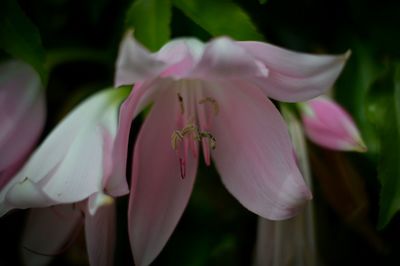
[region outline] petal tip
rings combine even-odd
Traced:
[[[344,55],[343,54],[344,61],[347,61],[350,57],[352,53],[352,52],[349,48],[349,51],[348,49]]]

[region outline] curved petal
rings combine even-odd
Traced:
[[[165,89],[170,88],[172,80],[167,79],[157,79],[142,83],[136,83],[128,98],[124,101],[120,108],[118,128],[113,148],[113,158],[112,162],[113,166],[110,178],[107,181],[106,187],[109,194],[115,197],[126,194],[127,190],[120,188],[124,188],[126,183],[126,170],[129,140],[129,136],[132,122],[135,117],[147,106]]]
[[[247,208],[253,212],[265,218],[274,220],[285,219],[295,215],[306,200],[310,199],[311,195],[296,165],[292,151],[292,147],[285,123],[274,105],[255,87],[245,86],[237,81],[235,84],[224,84],[218,89],[208,90],[219,104],[219,113],[214,118],[211,130],[216,139],[216,149],[212,155],[223,182],[229,191]]]
[[[102,266],[113,265],[115,241],[116,227],[116,216],[115,203],[113,203],[99,207],[99,208],[94,215],[91,215],[89,210],[86,211],[85,220],[85,233],[88,253],[90,265]]]
[[[116,63],[116,69],[115,84],[116,86],[133,84],[133,83],[155,77],[165,68],[165,63],[158,59],[146,49],[137,42],[132,36],[132,32],[128,31],[125,35],[121,43],[118,56]]]
[[[8,171],[9,166],[15,168],[16,162],[24,160],[33,147],[41,132],[44,125],[45,117],[45,105],[44,92],[38,74],[28,65],[20,61],[9,61],[0,65],[0,161],[0,175],[3,176],[2,171]],[[7,182],[9,178],[0,178],[0,188]]]
[[[69,244],[77,234],[81,227],[83,216],[80,211],[71,204],[61,205],[52,207],[39,209],[31,209],[23,236],[22,245],[23,260],[25,265],[33,265],[37,266],[42,265],[48,265],[51,260],[69,246]]]
[[[207,44],[205,48],[202,56],[199,62],[193,70],[188,76],[191,77],[206,79],[208,80],[213,79],[240,78],[249,76],[260,77],[264,77],[268,76],[268,70],[259,62],[254,58],[252,54],[248,52],[233,41],[225,37],[221,37],[214,40]]]
[[[3,172],[12,166],[19,168],[32,150],[44,127],[46,113],[45,110],[45,104],[43,94],[41,94],[35,103],[27,109],[19,119],[18,124],[11,130],[0,148],[0,176],[2,177]],[[9,178],[0,178],[0,189],[9,181]],[[18,162],[21,162],[17,165],[14,165]]]
[[[156,57],[164,62],[168,65],[160,75],[162,77],[172,77],[177,79],[186,76],[193,68],[199,60],[203,52],[204,48],[204,44],[200,41],[196,39],[192,38],[180,38],[169,42],[160,49],[160,51],[155,54]]]
[[[116,135],[119,104],[127,92],[126,90],[116,90],[112,89],[103,91],[93,96],[81,104],[62,121],[36,151],[12,183],[0,192],[0,198],[7,194],[7,203],[17,208],[38,207],[43,207],[55,204],[76,202],[84,199],[96,192],[103,190],[104,186],[103,181],[108,179],[105,175],[108,170],[107,162],[104,158],[113,154],[104,154],[110,150],[109,138]]]
[[[171,135],[176,128],[177,116],[180,111],[177,97],[172,89],[160,95],[143,125],[137,139],[134,154],[132,170],[132,187],[129,205],[129,234],[135,262],[138,266],[150,264],[163,248],[178,222],[188,202],[193,186],[197,165],[197,159],[189,156],[186,163],[186,177],[182,180],[179,163],[178,156],[171,146]]]
[[[350,55],[350,51],[340,56],[320,55],[314,55],[295,52],[284,49],[265,43],[248,41],[250,42],[236,42],[245,49],[257,59],[261,61],[269,71],[269,78],[254,78],[250,80],[265,91],[267,96],[281,101],[293,102],[308,100],[322,94],[323,92],[332,87],[333,84],[342,70],[346,61]]]

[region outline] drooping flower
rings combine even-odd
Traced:
[[[340,106],[332,100],[326,97],[321,96],[301,104],[301,111],[304,128],[307,135],[310,140],[317,144],[330,149],[348,151],[366,151],[366,147],[354,122],[350,115]]]
[[[45,109],[45,105],[44,90],[41,84],[39,76],[30,66],[20,61],[13,60],[1,63],[0,66],[0,190],[8,182],[21,167],[33,148],[43,129],[46,114]]]
[[[318,265],[317,250],[314,223],[313,203],[311,200],[298,215],[290,219],[282,221],[270,221],[259,216],[257,230],[257,240],[256,244],[254,266],[269,266],[282,265],[286,266],[293,265],[302,265],[313,266]],[[307,149],[303,129],[301,123],[292,112],[284,106],[281,106],[281,110],[287,124],[292,141],[297,163],[302,174],[308,186],[312,188],[311,176]]]
[[[67,249],[77,237],[80,232],[82,225],[85,230],[86,248],[90,265],[101,266],[101,265],[108,266],[114,265],[113,263],[116,233],[116,225],[115,202],[99,207],[95,214],[91,214],[86,201],[75,204],[66,204],[43,208],[31,209],[24,232],[22,242],[22,252],[24,265],[31,266],[49,265],[53,258]]]
[[[152,54],[142,47],[128,34],[122,42],[117,63],[116,85],[135,84],[132,92],[121,109],[121,123],[118,134],[126,134],[132,120],[143,108],[153,102],[152,108],[140,130],[134,149],[129,214],[129,235],[136,265],[149,265],[159,253],[167,241],[181,216],[190,196],[194,181],[201,147],[205,162],[209,165],[212,158],[226,188],[249,210],[263,217],[275,220],[291,218],[311,195],[294,161],[290,139],[284,122],[275,106],[267,97],[290,102],[307,100],[321,94],[333,84],[343,67],[348,55],[336,56],[319,56],[293,52],[260,42],[236,42],[223,36],[205,44],[195,39],[179,39],[166,44],[159,52]]]
[[[26,255],[31,259],[36,254],[53,255],[70,236],[71,231],[84,217],[86,237],[88,245],[89,260],[92,265],[112,265],[113,244],[115,216],[114,211],[113,198],[127,193],[128,189],[124,173],[126,169],[118,169],[114,159],[114,154],[126,152],[128,145],[115,146],[118,123],[119,106],[128,94],[128,89],[109,89],[100,92],[86,100],[73,110],[49,135],[33,154],[24,166],[10,182],[0,191],[0,211],[1,215],[14,208],[23,208],[48,207],[43,209],[33,210],[33,216],[28,222],[28,227],[25,239],[26,245],[31,254]],[[47,260],[36,257],[40,263]],[[121,151],[117,149],[124,146]]]

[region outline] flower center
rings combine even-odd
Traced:
[[[191,150],[193,157],[197,158],[198,150],[198,144],[199,142],[202,146],[203,153],[206,164],[210,165],[210,149],[214,150],[217,145],[216,139],[210,131],[210,120],[212,116],[216,116],[219,112],[219,106],[217,101],[211,97],[202,97],[203,90],[199,88],[194,89],[193,85],[177,92],[177,97],[180,112],[178,116],[177,127],[180,128],[173,131],[171,137],[171,146],[176,152],[178,156],[181,175],[181,178],[184,179],[186,175],[186,164],[189,150]]]

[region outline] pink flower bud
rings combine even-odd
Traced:
[[[301,114],[306,134],[310,140],[319,145],[333,150],[354,151],[365,152],[367,148],[362,140],[359,132],[354,122],[349,114],[339,105],[326,97],[318,97],[301,105]]]

